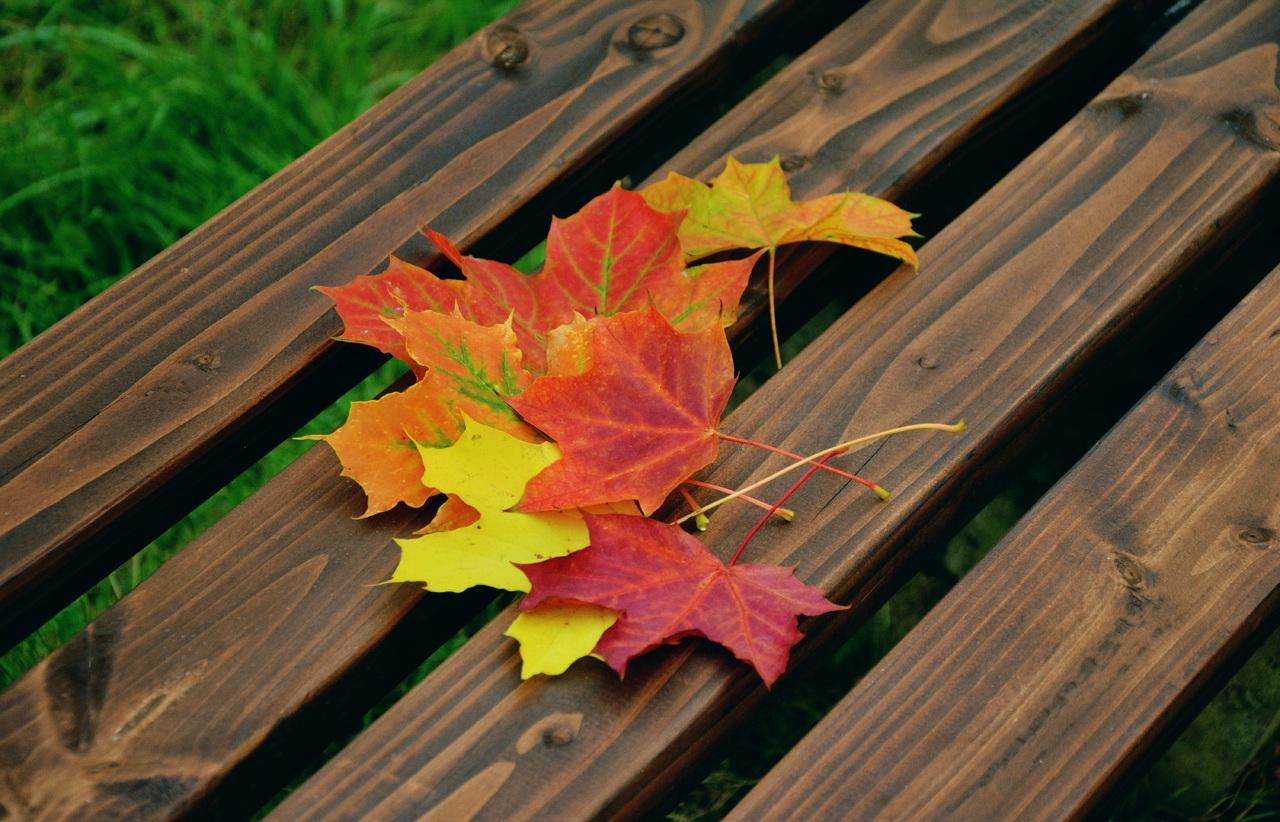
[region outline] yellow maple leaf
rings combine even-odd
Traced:
[[[478,585],[516,591],[529,591],[529,580],[513,563],[534,563],[587,547],[588,533],[579,511],[532,513],[506,511],[520,500],[529,479],[560,458],[560,450],[551,442],[529,443],[464,416],[464,430],[455,443],[444,448],[418,447],[424,465],[421,483],[458,497],[478,513],[478,519],[464,527],[397,541],[403,553],[390,581],[422,583],[428,591],[459,592]]]
[[[537,674],[556,675],[563,673],[573,662],[590,654],[605,631],[616,622],[617,615],[609,609],[585,603],[560,603],[541,606],[534,610],[520,613],[504,634],[518,641],[522,660],[521,679],[527,679]]]

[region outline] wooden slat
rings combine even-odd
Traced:
[[[516,11],[446,56],[388,99],[0,364],[0,642],[0,651],[24,635],[367,373],[375,360],[334,348],[331,338],[342,329],[327,299],[309,289],[316,284],[337,284],[378,265],[392,248],[411,259],[427,254],[422,240],[405,241],[424,220],[468,246],[541,194],[584,177],[583,168],[659,123],[654,110],[725,80],[730,56],[750,47],[765,56],[777,37],[755,42],[787,10],[814,16],[804,0],[541,0]],[[656,13],[675,15],[685,34],[664,47],[645,29],[633,38],[656,48],[632,46],[632,26]],[[522,61],[507,69],[494,64],[506,41]],[[517,238],[532,236],[510,221],[503,228]]]
[[[1280,282],[1277,269],[1125,418],[736,808],[732,818],[1055,819],[1080,817],[1095,806],[1119,777],[1280,604]]]
[[[362,587],[388,576],[398,554],[390,539],[409,530],[413,517],[401,514],[353,522],[360,509],[359,493],[336,478],[338,468],[325,448],[307,454],[158,571],[152,578],[0,698],[0,770],[27,788],[25,801],[53,816],[90,801],[160,818],[190,804],[205,808],[270,791],[282,771],[280,751],[309,750],[333,733],[334,705],[365,704],[467,619],[476,601],[423,595],[407,586]],[[1104,44],[1113,49],[1130,18],[1130,4],[1119,0],[1075,0],[1050,6],[1030,0],[972,30],[957,15],[963,3],[879,0],[748,100],[809,101],[795,110],[796,126],[762,119],[771,139],[743,126],[739,112],[711,130],[690,149],[699,163],[680,167],[689,174],[703,171],[729,150],[768,157],[772,138],[783,149],[807,133],[805,123],[818,111],[832,127],[832,148],[812,147],[813,160],[795,180],[798,196],[884,184],[907,196],[961,145],[977,135],[986,140],[1039,114],[1025,97],[1056,69],[1078,81]],[[860,76],[886,89],[884,99],[810,92],[814,64]],[[839,145],[859,147],[859,163],[848,162]],[[120,763],[115,770],[96,767],[106,761]]]
[[[798,566],[798,577],[820,586],[860,616],[914,550],[946,535],[967,501],[1016,449],[1034,445],[1044,411],[1062,398],[1082,369],[1124,342],[1124,331],[1224,235],[1222,230],[1250,219],[1249,208],[1280,175],[1280,152],[1267,134],[1280,98],[1276,82],[1280,3],[1238,1],[1205,3],[1075,119],[923,249],[921,275],[899,271],[862,300],[736,412],[727,429],[802,452],[902,422],[963,417],[971,423],[965,437],[899,438],[876,450],[863,470],[896,491],[884,506],[831,480],[810,482],[793,503],[802,516],[751,547],[750,559]],[[749,669],[703,643],[687,642],[637,660],[621,683],[606,667],[587,660],[561,677],[520,682],[515,643],[502,637],[509,612],[486,627],[284,801],[276,818],[413,818],[436,811],[443,818],[590,818],[635,816],[662,799],[710,747],[759,703],[764,691]],[[711,546],[726,556],[755,517],[750,511],[725,511],[712,518]],[[718,481],[735,486],[764,471],[759,455],[730,454],[714,472]],[[812,654],[849,622],[832,617],[815,623],[825,635],[800,643],[799,655]]]

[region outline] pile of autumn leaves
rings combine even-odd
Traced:
[[[447,495],[431,523],[413,538],[398,540],[403,556],[391,580],[454,593],[478,585],[528,593],[508,634],[520,641],[524,675],[561,673],[575,660],[594,653],[622,674],[629,660],[664,643],[697,634],[724,645],[771,683],[781,674],[799,634],[796,616],[821,614],[838,608],[783,567],[722,562],[679,526],[647,517],[717,454],[717,428],[735,378],[724,327],[732,323],[753,267],[783,243],[818,240],[863,247],[913,263],[911,215],[877,198],[848,192],[795,204],[778,162],[744,165],[732,160],[710,185],[675,174],[637,193],[616,187],[550,228],[544,269],[529,277],[502,263],[463,256],[443,235],[423,229],[465,278],[446,280],[393,257],[385,272],[326,290],[345,323],[344,339],[371,345],[409,363],[419,379],[410,389],[352,405],[348,422],[325,439],[369,498],[366,516]],[[688,266],[714,255],[718,261]]]

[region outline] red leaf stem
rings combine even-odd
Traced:
[[[825,461],[806,460],[804,456],[781,448],[757,441],[726,434],[717,431],[715,435],[724,440],[754,447],[788,457],[799,462],[809,462],[815,465],[821,465],[822,469],[858,483],[872,490],[884,499],[888,493],[877,484],[861,477],[833,466],[825,465]]]
[[[735,564],[751,540],[780,507],[815,473],[822,468],[826,461],[836,456],[839,452],[832,452],[822,457],[817,464],[812,465],[773,505],[768,512],[761,517],[744,538],[727,564],[731,566]]]

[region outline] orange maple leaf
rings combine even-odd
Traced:
[[[445,446],[456,440],[462,429],[461,420],[444,400],[447,391],[433,376],[429,376],[402,392],[390,392],[373,401],[352,403],[347,421],[331,434],[305,436],[300,439],[322,440],[332,447],[343,467],[342,474],[358,483],[368,498],[364,517],[385,511],[402,502],[412,507],[421,507],[437,491],[422,484],[422,462],[414,441],[431,446]]]

